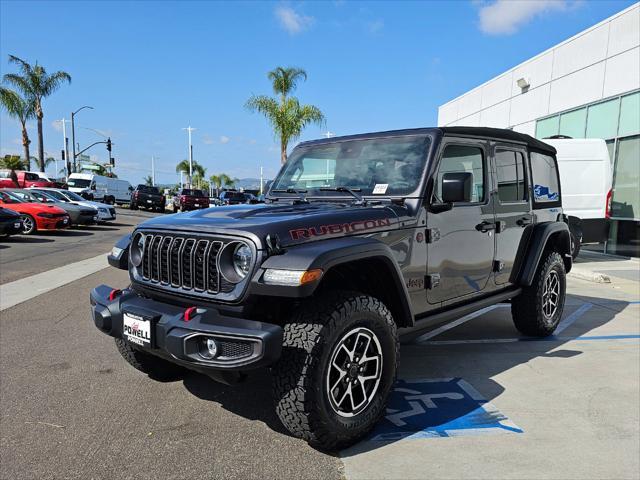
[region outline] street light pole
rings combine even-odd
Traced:
[[[77,171],[76,158],[76,150],[75,135],[74,118],[77,113],[86,108],[93,109],[93,107],[85,105],[74,112],[71,113],[71,117],[72,137],[73,161],[73,165],[74,171]]]
[[[66,119],[62,118],[64,119],[58,120],[62,123],[63,141],[63,150],[65,154],[67,177],[70,175],[70,162],[68,144],[68,139],[66,136]],[[56,170],[56,176],[60,173]],[[57,170],[57,164],[55,169]]]
[[[192,131],[196,130],[197,129],[190,127],[192,126],[187,126],[189,127],[183,128],[183,130],[187,130],[188,134],[189,154],[189,188],[192,188],[192,177],[193,173],[192,162]]]
[[[153,155],[152,154],[151,161],[152,179],[152,186],[155,186],[155,168],[154,164],[155,160]]]

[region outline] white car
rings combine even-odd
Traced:
[[[116,211],[114,206],[94,201],[89,201],[77,194],[68,190],[45,187],[32,187],[33,190],[39,190],[48,193],[56,199],[65,202],[69,202],[77,205],[90,206],[98,209],[98,221],[112,221],[116,219]]]

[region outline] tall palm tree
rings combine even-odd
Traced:
[[[146,186],[153,186],[153,178],[150,176],[152,175],[148,175],[143,178],[145,179],[143,179]]]
[[[176,169],[176,173],[184,172],[187,177],[187,182],[190,186],[192,181],[189,175],[189,160],[182,160],[177,164]],[[203,167],[198,163],[194,160],[192,160],[192,172],[194,176],[199,175],[202,179],[205,175],[206,168]]]
[[[45,165],[43,138],[43,115],[42,100],[53,93],[65,82],[71,83],[71,77],[67,72],[61,71],[57,71],[49,74],[44,67],[36,63],[32,65],[20,58],[9,54],[9,62],[17,64],[22,74],[17,74],[13,73],[4,75],[4,81],[11,84],[20,90],[27,100],[31,103],[37,119],[38,143],[38,158],[40,171],[44,173]]]
[[[302,130],[312,123],[322,125],[326,119],[318,107],[311,105],[301,105],[297,98],[288,95],[297,87],[298,80],[306,80],[307,74],[303,69],[278,67],[268,73],[268,77],[272,82],[274,92],[279,95],[279,99],[262,95],[250,97],[245,106],[250,110],[264,115],[273,128],[275,136],[279,138],[281,150],[281,164],[287,163],[287,150],[289,142],[297,139],[301,134]]]
[[[35,114],[32,104],[20,96],[20,94],[14,91],[4,87],[0,87],[0,103],[10,116],[18,119],[21,125],[22,131],[22,142],[24,150],[24,164],[29,171],[30,167],[30,151],[29,146],[31,142],[28,135],[26,124],[29,119],[33,118]]]
[[[215,187],[216,191],[216,195],[219,196],[221,188],[224,186],[235,183],[227,174],[223,173],[217,175],[211,175],[209,178],[211,184]]]

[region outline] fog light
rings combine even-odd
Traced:
[[[204,339],[200,343],[200,348],[199,353],[202,358],[209,360],[215,358],[218,352],[218,348],[216,343],[214,339],[209,337]]]

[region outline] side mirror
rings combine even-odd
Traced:
[[[442,199],[445,204],[450,203],[467,202],[471,202],[473,181],[472,173],[468,172],[452,172],[443,174],[442,183]]]

